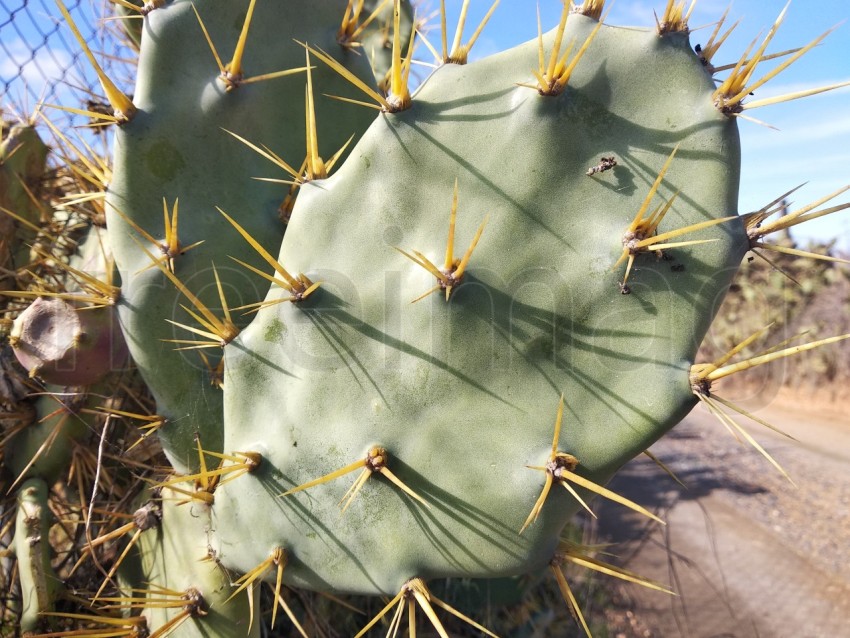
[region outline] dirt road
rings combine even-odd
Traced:
[[[755,450],[735,440],[723,426],[700,408],[651,450],[690,488],[682,489],[649,458],[640,458],[626,467],[611,484],[615,490],[655,510],[669,523],[664,527],[652,524],[622,507],[597,502],[599,540],[626,541],[614,548],[620,564],[649,578],[670,584],[681,596],[670,597],[630,585],[616,587],[613,636],[712,638],[850,638],[850,414],[833,416],[815,412],[810,405],[775,406],[759,411],[759,416],[798,438],[796,443],[757,425],[745,424],[749,431],[787,471],[798,487],[794,487]]]

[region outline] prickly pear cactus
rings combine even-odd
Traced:
[[[739,218],[692,234],[711,243],[638,255],[625,288],[618,260],[628,243],[628,227],[647,202],[653,211],[680,194],[660,225],[658,233],[736,215],[739,159],[737,127],[713,105],[714,84],[682,35],[606,27],[599,28],[565,90],[550,96],[528,87],[538,58],[538,42],[466,66],[444,65],[418,90],[409,109],[379,116],[340,171],[324,182],[303,187],[280,251],[280,263],[323,284],[307,301],[271,304],[289,293],[273,288],[255,320],[225,349],[225,450],[260,451],[265,463],[250,477],[229,483],[215,493],[224,561],[243,572],[262,561],[271,547],[286,546],[293,558],[284,579],[296,585],[393,595],[412,577],[456,576],[493,577],[543,569],[552,558],[561,530],[581,503],[564,489],[550,494],[536,521],[519,534],[540,493],[546,473],[528,468],[548,464],[561,394],[565,404],[557,450],[569,454],[568,469],[599,484],[676,423],[697,403],[688,374],[698,346],[747,244]],[[281,498],[279,493],[370,457],[376,447],[387,451],[363,466],[373,474],[341,517],[338,504],[357,474]],[[557,40],[586,42],[599,24],[589,17],[573,16],[562,36],[553,32],[542,40],[549,52]],[[618,164],[609,174],[585,175],[601,156],[616,156]],[[236,521],[265,531],[242,543]],[[357,219],[357,242],[340,222],[342,217]],[[327,528],[334,542],[309,532]],[[446,259],[448,233],[456,244]],[[382,475],[390,470],[404,488]]]
[[[743,111],[787,98],[749,99],[768,45],[780,22],[718,82],[712,60],[724,38],[721,20],[703,47],[691,48],[685,3],[669,0],[654,30],[605,25],[601,0],[565,7],[556,28],[514,49],[467,64],[483,24],[465,39],[466,0],[451,44],[442,3],[436,70],[414,91],[410,80],[417,19],[407,3],[351,0],[203,3],[175,0],[122,8],[143,14],[138,79],[132,102],[98,71],[116,114],[100,118],[116,126],[114,165],[106,198],[109,240],[122,281],[95,283],[107,311],[117,311],[130,354],[154,396],[130,395],[134,409],[81,401],[13,437],[23,462],[5,462],[22,484],[19,508],[71,464],[63,448],[48,452],[50,436],[78,447],[88,435],[99,440],[96,465],[122,459],[153,488],[118,490],[111,473],[80,488],[75,570],[90,560],[100,571],[85,614],[55,614],[59,629],[44,635],[256,636],[263,633],[261,582],[271,586],[271,628],[281,609],[301,637],[315,624],[292,612],[286,587],[391,599],[355,636],[377,630],[397,635],[405,610],[415,637],[417,605],[444,638],[443,613],[486,635],[497,635],[440,598],[442,580],[513,578],[550,571],[565,602],[589,634],[562,568],[570,562],[637,581],[563,538],[569,519],[600,495],[658,521],[655,514],[603,487],[617,470],[673,427],[700,401],[735,432],[734,406],[716,396],[715,382],[733,373],[850,336],[844,335],[793,347],[778,346],[736,363],[764,329],[710,363],[697,362],[697,351],[745,254],[772,248],[765,238],[808,219],[845,209],[850,203],[815,210],[842,190],[771,223],[775,202],[754,213],[738,214],[740,151],[736,120]],[[54,596],[29,576],[51,574],[49,555],[20,582],[39,610],[29,628],[55,608]],[[130,445],[125,429],[112,437],[110,419],[138,421],[145,433]],[[91,398],[118,391],[114,374],[87,388]],[[167,477],[156,466],[154,432],[174,471]],[[52,424],[69,414],[77,417],[73,432]],[[822,39],[783,55],[793,62]],[[113,440],[125,455],[108,455]]]

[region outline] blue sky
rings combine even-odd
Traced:
[[[748,122],[740,122],[743,156],[740,212],[754,210],[806,180],[808,184],[793,195],[794,204],[806,204],[850,182],[850,88],[846,88],[786,104],[764,107],[751,113],[781,130],[776,131]],[[850,16],[850,0],[794,0],[770,50],[778,51],[804,45],[834,25],[839,27],[822,43],[759,91],[759,98],[815,86],[850,80],[850,24],[839,24]],[[487,55],[536,37],[536,3],[532,0],[502,0],[473,52],[472,58]],[[785,0],[737,0],[731,7],[727,25],[741,18],[741,23],[714,59],[719,63],[733,62],[754,37],[768,29],[785,5]],[[607,21],[613,25],[650,26],[654,24],[653,10],[662,12],[667,0],[615,0]],[[795,235],[800,239],[839,237],[839,247],[850,253],[850,211],[798,227]],[[707,25],[691,34],[692,45],[708,39],[712,26],[730,3],[726,0],[698,0],[690,21],[692,29]],[[539,0],[544,30],[555,26],[560,16],[561,0]],[[8,25],[0,35],[14,57],[26,58],[29,48]],[[491,4],[491,0],[472,0],[466,33],[471,33]],[[55,13],[49,0],[33,3],[28,12],[45,26]],[[60,75],[56,62],[64,62],[71,54],[54,48],[54,58],[41,55],[38,60],[47,71]],[[10,56],[0,56],[0,78],[16,74],[17,68]],[[463,0],[446,0],[451,32]],[[426,15],[439,6],[439,0],[423,0]],[[24,71],[37,88],[39,74],[31,67]],[[7,3],[17,6],[25,0],[4,0],[0,23],[4,20]],[[850,195],[844,193],[835,203],[850,201]]]
[[[792,196],[792,204],[804,205],[850,183],[850,91],[849,87],[816,96],[753,110],[751,115],[780,129],[776,131],[745,121],[740,122],[743,155],[740,212],[756,210],[798,184],[809,182]],[[850,24],[839,24],[850,16],[850,0],[793,0],[769,51],[779,51],[802,46],[833,26],[839,25],[822,44],[809,52],[759,91],[759,98],[850,80]],[[536,3],[532,0],[502,0],[472,55],[486,55],[537,36]],[[787,0],[737,0],[731,6],[726,26],[741,18],[741,22],[714,58],[717,64],[733,63],[756,36],[767,31],[785,6]],[[662,13],[667,0],[615,0],[607,19],[608,24],[627,26],[650,26],[655,24],[653,10]],[[793,235],[799,239],[838,237],[840,249],[850,252],[850,210],[797,227]],[[698,0],[690,21],[692,45],[707,41],[716,20],[730,4],[729,0]],[[540,10],[544,30],[555,26],[560,16],[561,0],[540,0]],[[491,0],[472,0],[467,30],[470,34],[491,4]],[[450,20],[459,16],[462,0],[445,0]],[[850,193],[843,193],[833,203],[850,202]],[[439,6],[438,0],[430,0],[431,6]]]

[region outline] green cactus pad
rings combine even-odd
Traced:
[[[126,219],[158,240],[163,237],[163,200],[170,211],[179,200],[179,242],[184,248],[202,240],[203,244],[173,259],[176,276],[217,313],[220,307],[212,266],[214,260],[231,308],[260,300],[267,289],[228,256],[261,267],[254,251],[231,230],[215,207],[233,214],[267,249],[276,251],[285,228],[277,213],[289,187],[253,180],[257,177],[289,179],[281,170],[226,132],[231,131],[254,143],[264,143],[297,168],[305,155],[305,73],[246,84],[227,92],[190,0],[176,0],[150,13],[146,18],[134,101],[139,111],[116,135],[114,177],[110,185],[108,221],[117,262],[124,279],[121,319],[131,353],[157,399],[159,412],[169,418],[171,424],[161,432],[163,444],[176,469],[192,468],[192,436],[201,430],[206,449],[221,449],[221,393],[211,385],[209,371],[195,351],[174,351],[178,346],[165,340],[194,338],[165,319],[193,325],[194,321],[179,305],[192,306],[150,262],[163,254]],[[345,4],[343,0],[288,2],[284,12],[276,2],[257,2],[243,58],[246,75],[253,76],[305,66],[305,50],[294,38],[345,58],[343,62],[364,78],[372,77],[365,57],[343,51],[335,41]],[[362,132],[374,116],[368,112],[351,112],[350,106],[324,98],[317,100],[320,153],[331,157],[350,136]],[[198,12],[224,64],[232,54],[244,23],[247,1],[197,5]],[[314,79],[328,93],[352,94],[352,90],[328,68],[315,68]],[[213,366],[220,354],[209,350]],[[236,323],[247,321],[235,312]]]
[[[637,255],[627,294],[621,294],[623,238],[673,151],[678,149],[648,210],[653,211],[681,191],[657,232],[737,214],[739,148],[736,125],[712,106],[713,83],[683,35],[603,26],[560,96],[544,96],[522,85],[536,82],[537,42],[461,67],[450,65],[438,69],[419,90],[409,111],[379,117],[335,176],[302,190],[281,249],[280,263],[323,284],[307,301],[267,306],[225,351],[225,450],[260,452],[266,458],[259,471],[224,485],[216,492],[217,539],[225,565],[246,572],[279,544],[292,553],[285,582],[305,587],[387,595],[397,593],[406,579],[450,576],[491,577],[541,570],[552,559],[562,527],[581,505],[556,483],[535,522],[519,533],[544,485],[545,472],[528,468],[548,462],[560,396],[566,405],[557,449],[578,459],[576,473],[600,483],[677,423],[696,403],[688,376],[696,350],[748,245],[738,219],[682,237],[711,243]],[[396,250],[417,251],[442,268],[455,179],[459,195],[454,256],[461,257],[484,219],[489,218],[464,275],[447,302],[443,290],[409,303],[436,285],[437,278]],[[368,479],[343,515],[338,504],[360,471],[284,497],[279,494],[365,458],[374,445],[386,448],[389,468],[427,507],[377,472]],[[564,41],[583,42],[597,22],[579,15],[570,19]],[[588,175],[588,169],[613,155],[615,168]],[[288,295],[273,287],[268,301]]]

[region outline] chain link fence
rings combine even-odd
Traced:
[[[23,119],[31,115],[39,103],[83,109],[95,109],[106,102],[99,82],[53,0],[0,0],[0,109],[5,120]],[[113,6],[106,0],[65,0],[65,4],[86,41],[106,72],[126,92],[131,93],[133,65],[135,54],[114,15]],[[45,113],[60,130],[83,126],[89,122],[87,117],[45,106]]]

